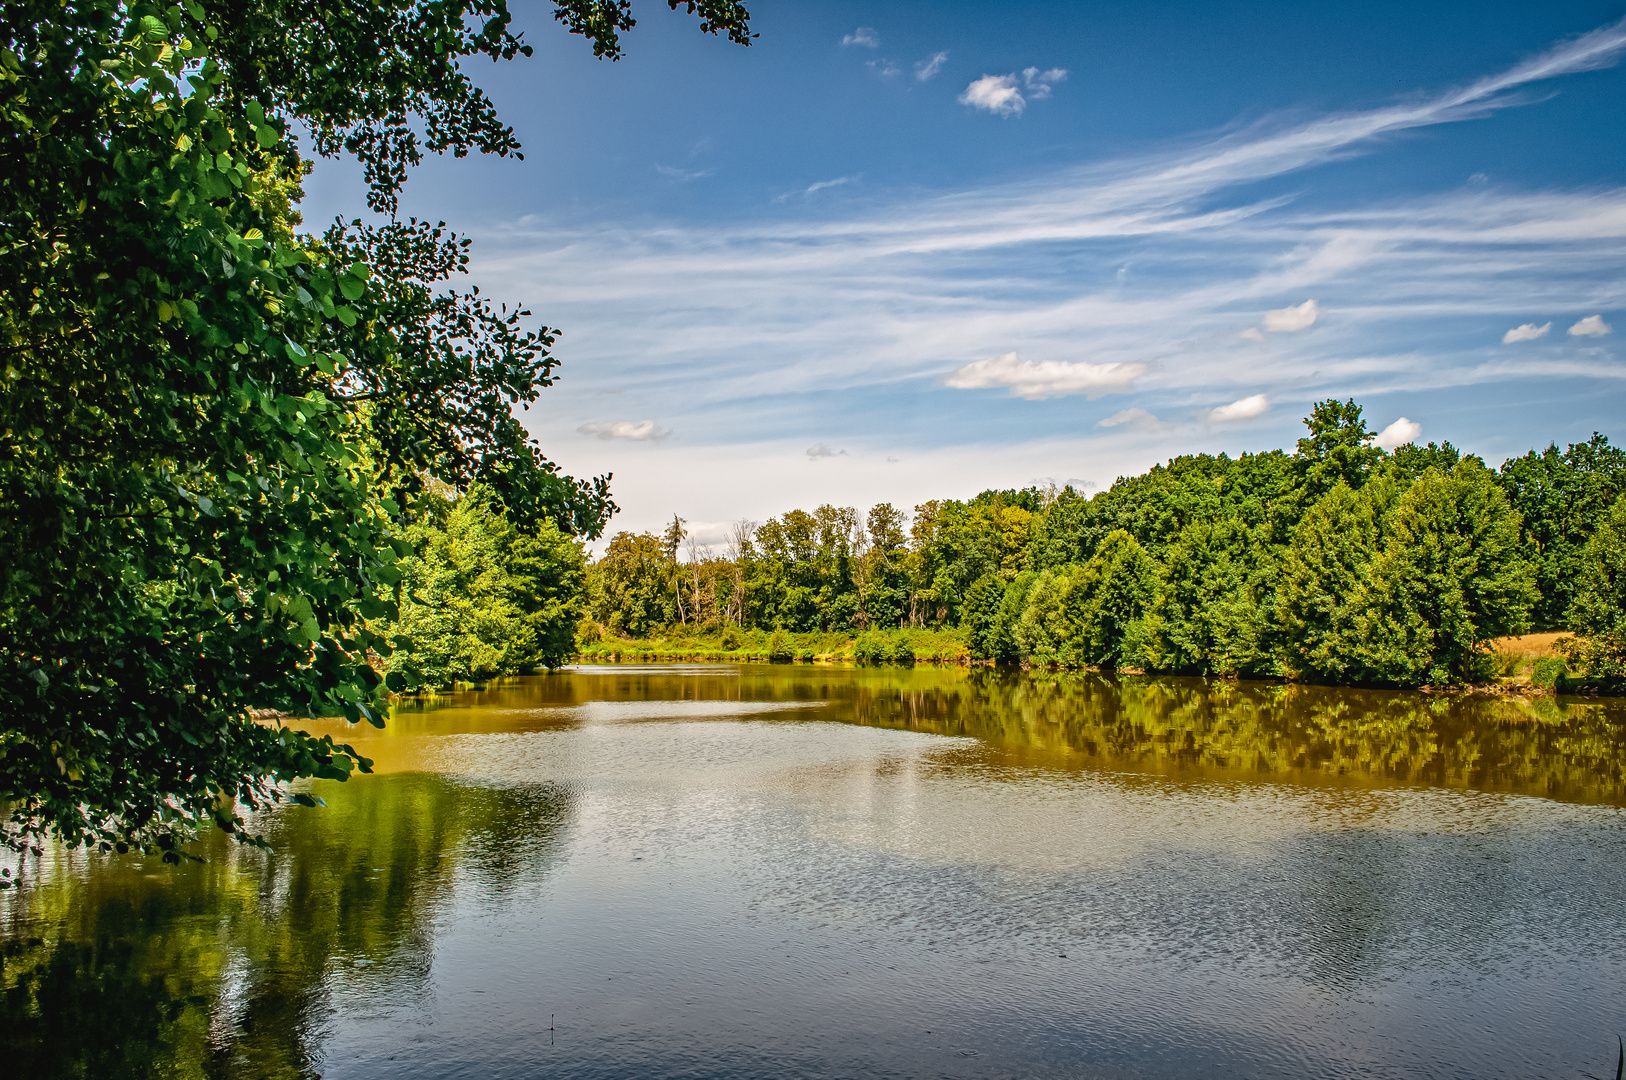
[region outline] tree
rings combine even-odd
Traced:
[[[1536,595],[1532,576],[1519,547],[1519,520],[1489,471],[1474,458],[1464,458],[1448,473],[1432,467],[1407,486],[1403,473],[1382,469],[1357,493],[1341,482],[1307,512],[1284,559],[1277,595],[1284,642],[1283,665],[1291,673],[1328,681],[1408,685],[1467,682],[1478,678],[1489,639],[1522,631]]]
[[[649,533],[633,534],[622,531],[611,540],[604,555],[594,566],[590,575],[590,609],[593,617],[614,633],[643,636],[665,623],[674,601],[672,590],[674,581],[663,541]]]
[[[1301,504],[1308,507],[1341,481],[1353,490],[1360,490],[1367,476],[1383,457],[1383,451],[1372,443],[1375,434],[1365,425],[1362,408],[1351,399],[1343,402],[1329,399],[1313,404],[1311,416],[1303,421],[1310,434],[1297,442],[1296,463],[1301,481]]]
[[[1616,688],[1626,682],[1626,495],[1621,496],[1599,524],[1582,552],[1580,572],[1569,614],[1569,627],[1578,637],[1565,643],[1565,657],[1581,678]]]
[[[1068,616],[1069,640],[1065,651],[1071,662],[1109,669],[1139,664],[1136,645],[1142,633],[1142,620],[1155,595],[1159,567],[1139,542],[1121,529],[1108,535],[1090,561],[1070,577],[1061,599]]]
[[[1555,443],[1539,453],[1533,450],[1503,463],[1498,478],[1514,509],[1522,515],[1525,547],[1535,568],[1540,596],[1532,620],[1538,630],[1564,629],[1582,571],[1583,551],[1595,527],[1609,514],[1611,506],[1626,492],[1626,451],[1611,445],[1606,437],[1596,433],[1588,442],[1572,444],[1561,452]]]
[[[1008,584],[991,572],[980,578],[967,593],[963,626],[967,630],[969,651],[973,657],[1007,663],[1021,659],[1022,650],[1015,636],[1015,631],[1023,615],[1030,592],[1041,571],[1026,570]]]
[[[1077,633],[1065,604],[1068,590],[1079,567],[1073,566],[1037,572],[1029,584],[1022,599],[1022,613],[1011,629],[1011,636],[1021,657],[1029,662],[1040,665],[1057,665],[1072,662],[1071,643]]]
[[[867,516],[865,532],[867,547],[860,561],[861,573],[857,575],[858,605],[864,627],[896,628],[902,624],[907,614],[909,588],[904,514],[887,502],[872,507]]]
[[[574,631],[582,611],[585,570],[581,548],[548,520],[528,531],[507,520],[490,489],[478,485],[454,502],[434,494],[418,500],[418,520],[404,533],[414,552],[401,562],[405,577],[399,617],[390,631],[395,647],[385,669],[402,674],[410,687],[437,687],[559,665],[574,652]]]
[[[1524,632],[1537,595],[1532,572],[1520,554],[1519,519],[1490,472],[1474,458],[1465,458],[1448,473],[1430,468],[1410,486],[1387,517],[1385,546],[1361,592],[1366,602],[1358,621],[1360,640],[1354,651],[1374,679],[1401,684],[1470,682],[1482,679],[1486,644],[1495,637]]]
[[[8,841],[21,845],[53,832],[68,842],[164,848],[211,820],[236,830],[239,810],[279,798],[278,782],[311,775],[341,779],[367,764],[345,746],[251,719],[252,708],[382,721],[383,692],[366,656],[391,650],[384,635],[408,545],[393,534],[430,476],[461,490],[485,482],[516,523],[595,537],[612,509],[606,478],[572,481],[541,455],[513,412],[553,381],[552,331],[523,329],[526,312],[437,287],[466,264],[466,242],[421,222],[331,228],[320,239],[296,234],[299,181],[308,168],[287,133],[300,125],[314,132],[318,153],[351,152],[363,161],[374,207],[387,211],[422,149],[516,153],[518,144],[459,65],[467,57],[525,54],[502,0],[388,0],[358,8],[325,0],[188,0],[180,6],[115,0],[15,0],[0,13],[0,508],[0,798],[13,804]],[[611,58],[630,19],[624,5],[564,0],[559,17]],[[702,29],[747,41],[744,8],[721,0],[699,0]]]
[[[1311,507],[1297,527],[1284,557],[1278,582],[1276,615],[1284,639],[1282,660],[1288,675],[1349,682],[1361,676],[1349,651],[1362,590],[1379,546],[1379,511],[1369,493],[1364,497],[1340,481]]]
[[[1161,566],[1155,602],[1150,606],[1139,640],[1138,664],[1150,670],[1223,675],[1275,673],[1266,646],[1271,604],[1266,600],[1272,569],[1266,544],[1235,515],[1191,522],[1182,531]]]

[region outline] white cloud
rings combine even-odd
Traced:
[[[1569,328],[1568,334],[1572,336],[1597,337],[1606,336],[1612,332],[1612,326],[1603,320],[1601,315],[1596,314],[1583,318]]]
[[[1407,443],[1415,442],[1421,434],[1422,429],[1420,424],[1402,416],[1379,432],[1373,440],[1377,446],[1389,451]]]
[[[1041,71],[1038,67],[1029,67],[1022,72],[1022,83],[1028,92],[1025,98],[1015,74],[999,75],[985,75],[969,84],[958,99],[961,104],[968,105],[1002,116],[1021,115],[1029,99],[1038,100],[1051,96],[1053,83],[1066,79],[1067,70],[1058,68]]]
[[[1024,69],[1023,74],[1028,98],[1032,100],[1040,100],[1051,96],[1053,84],[1066,79],[1068,73],[1065,69],[1055,68],[1044,70],[1034,67]]]
[[[596,435],[600,440],[623,439],[634,441],[660,441],[670,436],[672,431],[659,429],[653,419],[639,422],[625,421],[584,423],[576,429],[579,434]]]
[[[1097,426],[1107,428],[1123,426],[1140,431],[1162,431],[1171,426],[1143,408],[1130,408],[1116,413],[1100,421]]]
[[[921,82],[928,81],[939,72],[946,62],[950,53],[946,51],[941,51],[926,59],[915,64],[915,78]]]
[[[947,386],[960,389],[1010,388],[1011,396],[1032,400],[1083,394],[1092,399],[1105,394],[1130,392],[1135,380],[1148,372],[1147,364],[1115,362],[1094,364],[1057,361],[1020,361],[1015,351],[992,358],[967,364],[948,375],[944,381]]]
[[[1317,303],[1313,298],[1299,305],[1266,311],[1261,321],[1264,331],[1279,333],[1304,331],[1315,323],[1319,314]]]
[[[1222,423],[1248,420],[1256,418],[1267,412],[1269,408],[1269,401],[1266,394],[1261,393],[1242,398],[1229,404],[1208,410],[1204,414],[1204,418],[1211,423]]]
[[[1015,75],[985,75],[970,83],[958,98],[960,103],[985,110],[998,115],[1020,115],[1025,108],[1026,102],[1018,88]]]
[[[847,450],[837,450],[821,442],[807,449],[805,453],[810,460],[816,460],[822,458],[831,458],[839,456],[847,456]]]
[[[902,71],[892,61],[882,58],[866,61],[866,65],[883,77],[889,78],[898,76]]]
[[[1240,332],[1238,336],[1244,339],[1258,343],[1266,340],[1265,334],[1258,327],[1250,327]]]
[[[1527,323],[1508,330],[1501,339],[1503,344],[1509,344],[1526,341],[1536,340],[1547,335],[1551,328],[1551,322],[1538,326],[1533,323]]]
[[[873,49],[879,47],[880,41],[875,29],[867,27],[858,27],[855,31],[844,36],[841,43],[843,47],[858,45]]]

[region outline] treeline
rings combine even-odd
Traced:
[[[759,525],[741,521],[721,552],[699,545],[676,517],[663,535],[619,533],[588,571],[588,634],[644,637],[677,629],[702,634],[730,627],[857,633],[901,627],[959,628],[977,658],[1042,665],[1370,684],[1419,685],[1484,681],[1490,674],[1489,640],[1532,630],[1575,630],[1570,663],[1597,683],[1626,675],[1626,554],[1626,454],[1603,437],[1510,459],[1496,471],[1447,443],[1380,449],[1354,401],[1316,403],[1293,453],[1181,456],[1089,498],[1069,488],[987,491],[968,501],[934,499],[907,516],[892,505],[791,511]]]

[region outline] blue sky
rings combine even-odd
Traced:
[[[914,503],[1051,480],[1095,490],[1177,453],[1290,447],[1312,400],[1354,396],[1387,438],[1448,439],[1494,463],[1531,447],[1603,433],[1626,442],[1626,3],[1318,5],[1199,3],[1145,5],[753,2],[757,43],[748,50],[697,33],[691,19],[644,0],[620,63],[601,62],[536,6],[519,13],[534,59],[471,69],[526,144],[526,161],[433,160],[410,181],[402,212],[445,221],[476,238],[473,280],[561,329],[562,379],[528,416],[548,453],[578,475],[610,471],[623,512],[611,528],[652,528],[676,511],[716,542],[726,522],[822,504]],[[355,169],[324,163],[308,187],[308,219],[361,211]]]

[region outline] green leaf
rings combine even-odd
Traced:
[[[256,128],[255,135],[259,148],[268,149],[276,145],[280,140],[280,134],[273,128],[267,125],[261,125]]]
[[[338,284],[340,290],[346,299],[353,302],[359,299],[365,290],[365,281],[351,272],[340,277]]]

